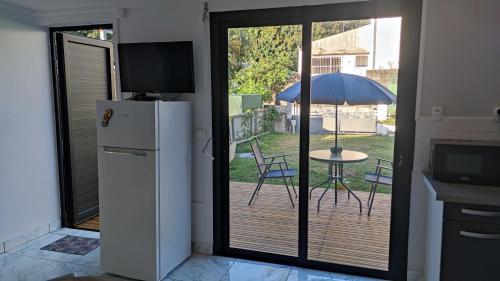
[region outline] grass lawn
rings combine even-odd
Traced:
[[[371,185],[364,181],[364,174],[369,171],[373,172],[375,168],[375,157],[386,159],[393,159],[393,154],[394,136],[358,135],[339,135],[339,144],[345,149],[364,152],[369,155],[369,159],[363,162],[344,165],[344,172],[345,182],[354,190],[358,190],[369,191]],[[287,160],[290,168],[299,168],[299,138],[298,134],[285,133],[272,133],[263,136],[259,139],[262,151],[265,155],[282,154],[280,153],[288,154]],[[237,154],[252,152],[248,142],[237,144],[236,153],[236,157],[230,164],[230,181],[258,183],[258,172],[254,158],[240,158]],[[310,186],[314,186],[325,180],[328,174],[328,168],[327,163],[309,160],[309,167],[310,170],[309,179]],[[334,136],[329,134],[325,135],[310,135],[310,150],[329,149],[334,144]],[[281,179],[269,179],[264,183],[283,184]],[[380,185],[379,192],[390,193],[392,189]],[[295,185],[298,186],[298,174],[294,181]]]

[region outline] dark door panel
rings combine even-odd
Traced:
[[[58,51],[58,79],[61,83],[60,94],[64,104],[62,117],[65,118],[65,126],[64,151],[67,155],[65,164],[70,178],[63,187],[67,192],[70,202],[67,211],[72,212],[68,219],[70,224],[76,224],[97,215],[99,211],[98,201],[97,164],[96,100],[107,100],[113,97],[115,90],[113,58],[113,47],[111,42],[93,39],[62,33],[56,33],[56,40]]]

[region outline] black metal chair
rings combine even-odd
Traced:
[[[392,186],[392,176],[387,176],[389,175],[384,174],[384,170],[388,170],[393,171],[393,163],[392,161],[379,158],[374,158],[377,160],[376,164],[376,168],[374,173],[367,173],[364,180],[371,183],[371,188],[368,200],[368,209],[369,207],[368,215],[370,215],[373,204],[376,191],[379,184],[388,186]],[[382,162],[390,164],[390,166],[382,165]]]
[[[258,183],[248,204],[250,206],[253,200],[256,195],[260,190],[265,180],[265,179],[276,178],[282,178],[286,187],[292,206],[294,209],[294,204],[287,180],[289,178],[295,197],[297,197],[297,195],[294,184],[292,179],[297,173],[297,169],[290,169],[287,162],[286,157],[289,155],[283,154],[279,155],[275,155],[268,157],[264,157],[261,151],[260,146],[257,139],[251,139],[249,142],[260,174]],[[281,161],[274,161],[278,158],[283,160]],[[272,169],[277,166],[279,166],[279,170],[278,168]]]

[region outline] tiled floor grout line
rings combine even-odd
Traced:
[[[11,253],[13,254],[19,251],[21,251],[29,247],[30,246],[23,247],[27,244],[36,240],[41,239],[45,236],[49,234],[54,234],[51,236],[46,237],[43,239],[51,237],[54,235],[61,235],[61,234],[50,232],[49,232],[34,239],[26,242],[22,244],[17,246],[18,247],[13,248],[8,251],[5,251],[5,253]],[[16,252],[13,252],[11,251],[15,249],[17,249]],[[25,256],[27,255],[22,255]]]
[[[58,260],[50,259],[46,258],[36,257],[22,254],[16,253],[8,253],[10,254],[23,257],[27,257],[37,259],[49,261],[56,262],[60,261]]]
[[[63,259],[71,254],[64,253],[60,252],[65,255],[59,258],[60,259],[55,259],[43,258],[38,256],[34,256],[18,253],[18,252],[23,250],[29,247],[30,246],[24,247],[22,247],[22,246],[49,234],[57,235],[61,236],[72,235],[70,234],[63,234],[54,232],[50,232],[43,235],[42,235],[35,239],[26,242],[12,249],[20,248],[15,252],[7,252],[6,250],[5,254],[10,254],[18,256],[33,258],[42,260],[51,261],[51,265],[55,263],[69,264],[74,265],[85,267],[96,267],[96,266],[81,264],[73,262],[63,261],[62,262]],[[86,255],[81,255],[82,258]],[[95,249],[91,251],[92,253]],[[96,249],[99,248],[98,246]]]
[[[20,248],[18,251],[23,249],[25,248],[21,248],[23,246],[29,243],[39,239],[42,238],[42,237],[52,233],[53,232],[48,232],[46,233],[41,235],[33,239],[27,241],[15,247],[10,249],[11,250],[6,250],[3,252],[8,253],[14,253],[12,252],[10,251],[18,248]]]
[[[98,267],[101,272],[102,273],[103,273],[99,266],[94,266],[90,265],[80,264],[72,262],[60,261],[70,254],[67,254],[59,259],[56,260],[47,258],[37,257],[15,253],[7,253],[5,254],[9,254],[22,257],[26,257],[34,259],[42,260],[51,262],[47,264],[45,268],[42,269],[38,272],[43,272],[47,269],[46,267],[56,264],[68,264],[82,267],[86,269]],[[183,281],[181,280],[176,280],[179,281]]]
[[[287,276],[286,274],[286,279],[285,277],[284,281],[288,281],[288,279],[291,273],[291,271],[293,267],[291,265],[288,272]]]
[[[12,248],[8,251],[6,250],[5,245],[6,242],[2,242],[4,243],[4,252],[7,253],[12,253],[10,252],[9,251],[20,247],[24,245],[40,238],[47,235],[53,233],[49,231],[50,232],[45,233],[30,240],[26,241],[23,243]]]
[[[185,281],[183,280],[171,278],[168,277],[168,273],[167,276],[163,279],[161,281],[171,280],[174,281]]]
[[[100,266],[96,266],[80,264],[74,262],[60,261],[66,257],[66,256],[56,260],[52,259],[37,257],[26,255],[21,254],[17,253],[7,253],[10,254],[18,256],[26,257],[43,260],[50,261],[54,263],[68,264],[85,267],[98,267]],[[69,255],[68,253],[67,255]]]
[[[236,262],[236,260],[233,260],[231,264],[227,269],[228,270],[225,270],[221,277],[218,279],[219,281],[222,280],[222,279],[229,271]]]
[[[61,253],[61,257],[53,257],[53,255],[42,255],[38,254],[45,251],[40,248],[47,245],[52,242],[48,240],[58,239],[67,235],[80,235],[80,233],[75,233],[68,234],[62,233],[50,232],[42,235],[34,239],[27,241],[4,253],[7,257],[11,257],[15,261],[22,257],[20,261],[24,261],[24,259],[28,259],[26,262],[30,264],[36,264],[40,263],[45,265],[32,274],[42,274],[50,273],[52,267],[61,268],[69,268],[69,271],[73,267],[81,268],[83,272],[92,271],[103,273],[100,269],[100,266],[87,263],[79,263],[72,260],[64,261],[65,258],[74,256],[73,254]],[[90,252],[85,255],[74,255],[78,257],[84,257],[90,253]],[[88,237],[82,233],[81,233],[81,237]],[[46,251],[50,252],[54,251]]]
[[[42,260],[51,261],[47,265],[38,272],[48,272],[47,268],[57,263],[68,264],[74,264],[74,263],[65,262],[61,262],[54,260],[47,259],[38,257],[34,257],[26,256],[38,260]],[[225,269],[220,278],[216,280],[222,280],[227,273],[232,269],[236,262],[241,262],[250,261],[252,260],[235,259],[231,259],[230,265]],[[288,281],[292,275],[292,271],[294,268],[294,266],[289,266],[283,267],[279,266],[279,268],[288,269],[282,276],[282,281]],[[164,281],[168,280],[179,281],[187,281],[192,279],[175,278],[171,278],[167,276]],[[83,267],[87,269],[93,266],[88,266],[80,264],[75,264]],[[10,255],[19,256],[24,256],[26,255],[22,255],[13,253],[9,253]],[[340,279],[335,279],[333,276],[332,279],[327,279],[331,281],[335,280],[340,281]],[[276,264],[269,263],[265,263],[271,266]],[[296,270],[302,270],[299,266]],[[103,274],[102,270],[100,274]],[[357,280],[356,278],[352,280]],[[347,280],[341,279],[347,281]]]

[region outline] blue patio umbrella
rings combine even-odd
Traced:
[[[381,84],[369,78],[352,74],[340,73],[332,73],[319,75],[311,77],[311,104],[328,104],[335,105],[335,118],[336,122],[335,135],[335,151],[337,151],[337,135],[338,129],[337,106],[345,104],[352,105],[366,105],[391,104],[396,101],[396,96],[389,90]],[[276,99],[280,101],[295,102],[300,103],[301,82],[297,82],[277,95]]]

